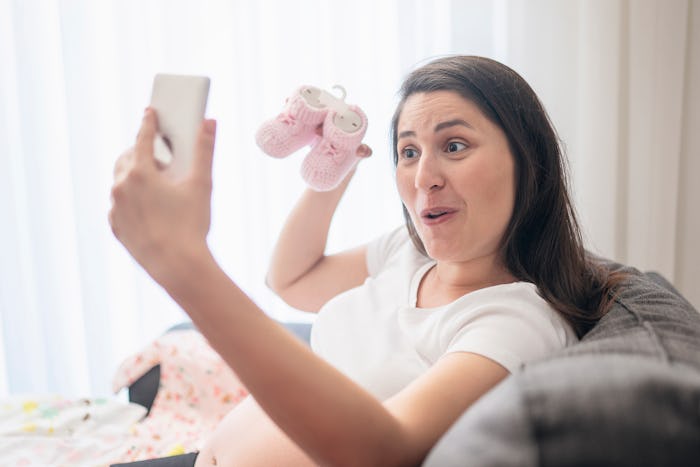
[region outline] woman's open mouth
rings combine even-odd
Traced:
[[[437,208],[432,208],[421,211],[421,217],[424,224],[429,225],[433,225],[441,223],[446,221],[452,218],[457,211],[457,210],[451,208],[435,207]]]

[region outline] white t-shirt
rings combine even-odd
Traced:
[[[424,275],[436,263],[418,252],[404,228],[400,228],[368,244],[367,256],[368,277],[363,285],[342,293],[327,302],[320,311],[312,328],[311,345],[316,353],[382,400],[395,394],[426,371],[443,355],[453,352],[470,352],[490,358],[512,372],[526,362],[543,357],[576,341],[576,336],[569,324],[538,294],[534,283],[521,282],[492,286],[469,293],[449,304],[433,308],[416,308],[418,287]]]

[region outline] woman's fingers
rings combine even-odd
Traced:
[[[361,144],[358,148],[355,154],[359,157],[366,158],[371,156],[372,154],[372,150],[369,146],[365,144]]]
[[[132,147],[120,155],[115,164],[113,174],[115,183],[119,181],[125,176],[128,171],[129,167],[133,164],[133,157],[134,151]]]
[[[140,164],[144,162],[149,162],[150,164],[154,164],[153,154],[154,152],[154,139],[156,135],[158,126],[155,111],[151,108],[147,108],[145,111],[139,132],[137,138],[135,148],[134,161],[136,164]]]
[[[216,120],[204,120],[200,128],[195,149],[195,157],[193,171],[193,175],[198,178],[205,180],[211,180],[212,173],[213,157],[216,134]]]

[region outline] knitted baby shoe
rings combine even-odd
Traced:
[[[322,91],[311,86],[302,86],[296,90],[288,100],[283,112],[276,117],[263,123],[256,133],[256,141],[259,147],[268,155],[279,158],[287,156],[299,149],[310,144],[317,138],[316,129],[323,121],[329,109],[318,100],[318,95]]]
[[[367,129],[367,118],[361,109],[356,106],[349,106],[345,112],[339,113],[330,110],[324,121],[322,138],[315,143],[311,151],[303,161],[301,169],[302,177],[313,190],[320,191],[328,191],[338,186],[355,165],[360,158],[356,154],[357,149],[361,143]]]

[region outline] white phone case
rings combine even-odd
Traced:
[[[150,106],[156,111],[159,127],[159,133],[165,141],[165,145],[157,137],[154,146],[154,156],[162,163],[168,166],[166,170],[175,177],[181,177],[189,171],[199,128],[204,118],[210,84],[209,77],[187,75],[157,74],[154,79]]]

